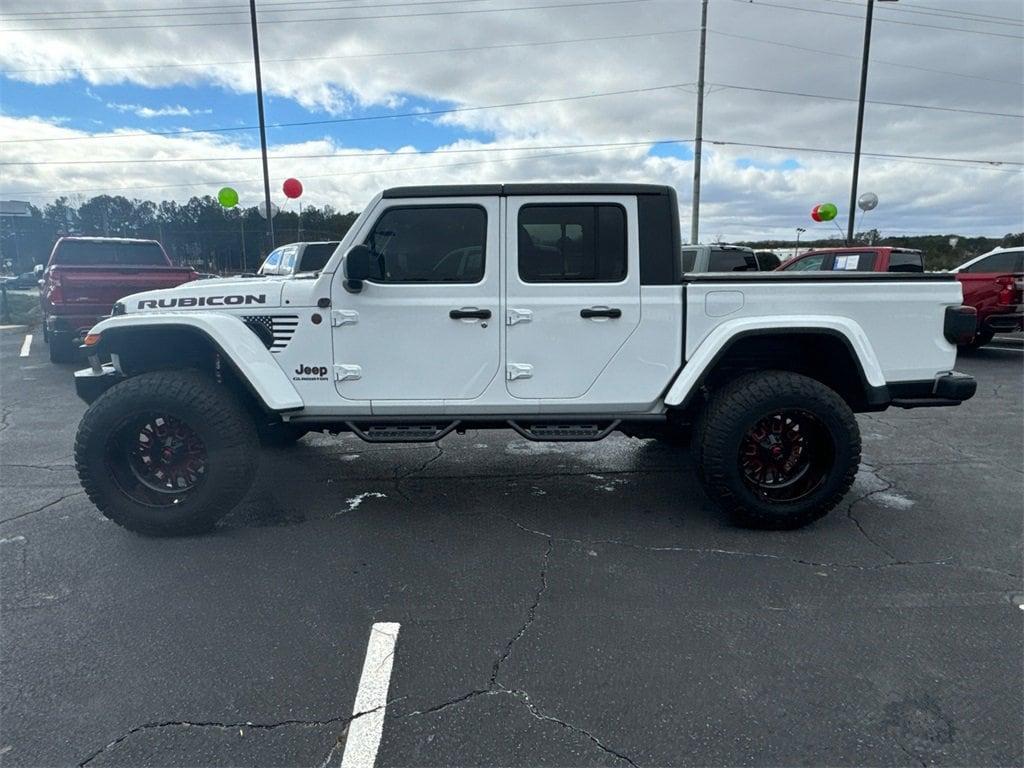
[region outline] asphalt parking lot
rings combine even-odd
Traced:
[[[421,446],[370,446],[350,437],[311,436],[291,449],[265,451],[258,486],[212,536],[165,540],[138,538],[102,518],[80,490],[71,459],[74,431],[84,406],[74,395],[70,367],[51,366],[39,338],[24,349],[25,330],[0,330],[2,637],[0,759],[5,766],[338,765],[357,723],[353,713],[372,624],[399,623],[377,766],[934,765],[1008,766],[1024,764],[1024,609],[1021,560],[1024,535],[1024,349],[1016,342],[984,349],[957,364],[979,380],[979,394],[960,408],[889,412],[860,417],[866,459],[852,493],[830,517],[799,532],[767,533],[732,528],[701,494],[686,451],[618,436],[596,444],[534,444],[504,433],[474,432]]]

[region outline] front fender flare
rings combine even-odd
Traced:
[[[201,335],[216,348],[260,401],[267,410],[278,412],[298,410],[305,404],[288,377],[256,335],[247,328],[239,317],[218,313],[190,313],[176,312],[119,315],[105,319],[92,328],[90,334],[100,334],[104,348],[116,353],[117,336],[159,330],[184,330]],[[113,345],[107,344],[107,339],[113,339]]]
[[[743,338],[759,335],[825,334],[839,338],[845,342],[861,372],[863,386],[877,393],[872,399],[887,400],[886,383],[882,370],[870,341],[860,324],[850,318],[825,316],[766,316],[739,318],[722,323],[706,336],[687,359],[684,366],[670,387],[665,397],[665,404],[671,406],[684,405],[699,388],[704,379],[731,345]]]

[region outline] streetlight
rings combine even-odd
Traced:
[[[874,6],[875,0],[868,0],[866,13],[862,63],[858,107],[853,168],[847,237],[847,245],[852,243],[854,235],[856,205],[863,127],[871,33]],[[879,0],[879,2],[896,2],[899,0]]]
[[[806,232],[806,228],[798,227],[796,229],[796,245],[794,251],[794,258],[799,254],[799,249],[800,237],[802,233]]]

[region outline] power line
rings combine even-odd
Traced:
[[[570,2],[542,5],[522,6],[507,8],[437,11],[421,13],[389,14],[337,17],[325,17],[302,19],[274,19],[261,21],[260,25],[277,24],[318,23],[341,21],[356,21],[417,18],[477,14],[505,13],[538,10],[620,5],[631,5],[651,2],[655,0],[591,0],[587,2]],[[109,25],[78,27],[0,29],[0,33],[25,32],[49,32],[101,30],[107,31],[137,29],[161,29],[250,25],[248,21],[224,21],[220,22],[193,22],[182,24],[122,25]]]
[[[169,18],[181,18],[211,16],[227,16],[248,13],[247,6],[235,6],[240,10],[231,10],[229,6],[207,6],[218,10],[200,10],[191,12],[173,8],[157,9],[171,11],[167,13],[161,12],[154,13],[138,12],[123,13],[119,12],[115,15],[105,15],[91,14],[85,17],[65,16],[53,16],[42,18],[25,18],[12,20],[34,22],[101,20]],[[493,0],[417,0],[413,2],[374,3],[367,5],[357,5],[327,6],[316,8],[297,8],[292,4],[284,4],[290,7],[280,8],[269,7],[283,4],[278,3],[268,3],[259,5],[261,15],[268,13],[290,13],[319,12],[337,10],[377,9],[382,8],[474,4]],[[40,29],[62,29],[65,27],[42,27]]]
[[[232,8],[246,10],[248,5],[242,4],[227,5],[219,3],[217,4],[191,5],[170,5],[135,7],[126,6],[82,9],[77,8],[58,11],[16,11],[0,14],[4,17],[16,16],[21,17],[49,17],[57,15],[75,14],[90,17],[100,14],[112,13],[126,15],[141,13],[168,11],[187,11],[211,9],[221,9],[228,13]],[[304,5],[322,5],[341,2],[347,5],[339,7],[357,7],[350,4],[364,0],[298,0],[294,2],[280,1],[262,2],[260,8],[282,6],[287,9],[304,10],[317,10],[297,8]],[[472,0],[476,2],[483,2],[488,0]],[[448,0],[453,3],[459,0]]]
[[[286,122],[267,124],[267,128],[303,127],[364,122],[406,118],[419,118],[505,108],[576,101],[610,96],[627,95],[673,89],[689,85],[691,83],[677,83],[666,85],[589,94],[486,105],[357,117]],[[182,129],[178,130],[99,135],[60,137],[50,137],[39,139],[14,139],[0,141],[0,144],[119,139],[146,137],[220,133],[254,130],[259,126],[247,125],[201,129]]]
[[[327,159],[351,157],[394,157],[407,155],[464,154],[511,151],[512,152],[529,151],[537,149],[559,149],[596,147],[619,147],[679,143],[687,139],[666,139],[641,141],[557,144],[553,145],[479,147],[459,149],[412,150],[392,152],[384,150],[373,150],[365,152],[320,153],[301,155],[271,155],[270,160]],[[124,165],[202,162],[248,162],[261,159],[259,155],[253,156],[231,156],[184,158],[158,158],[93,160],[0,162],[0,166],[97,165]]]
[[[983,14],[972,11],[968,11],[958,8],[955,12],[960,14],[964,14],[1003,21],[1020,22],[1020,18],[1005,17],[988,14]],[[930,6],[921,5],[914,3],[909,3],[904,0],[903,5],[917,8],[940,11],[946,11],[950,9],[937,8]]]
[[[1024,162],[1005,160],[994,160],[917,155],[913,155],[886,153],[877,153],[861,152],[865,156],[886,159],[911,160],[927,160],[947,162],[997,166],[1006,165],[1024,167]],[[748,147],[789,151],[798,151],[838,155],[853,155],[852,151],[820,148],[762,144],[705,139],[715,145]]]
[[[487,50],[556,45],[640,38],[687,33],[697,31],[696,29],[674,29],[668,30],[615,35],[545,41],[500,44],[437,49],[427,49],[332,56],[298,57],[271,59],[261,59],[265,63],[280,63],[345,60],[416,55],[471,52]],[[226,61],[153,64],[149,65],[93,67],[95,66],[12,69],[4,70],[7,74],[58,71],[76,72],[85,71],[131,71],[149,69],[188,68],[250,64],[252,59]]]
[[[999,117],[1024,119],[1024,115],[1020,114],[974,110],[961,108],[932,105],[913,104],[874,100],[866,100],[865,103],[884,106],[910,108]],[[713,83],[711,84],[723,88],[754,92],[794,96],[827,100],[858,103],[858,99],[847,97],[772,89],[723,83]]]
[[[813,48],[733,33],[709,30],[716,35],[755,42],[807,52],[860,61],[861,56]],[[872,58],[871,63],[916,70],[936,74],[959,77],[1020,86],[1024,86],[1024,82],[1008,80],[930,68],[904,63]]]
[[[940,26],[885,18],[881,18],[877,20],[881,23],[893,24],[946,31],[957,31],[972,34],[1020,40],[1024,40],[1022,36],[979,30],[975,30],[959,27]],[[758,7],[763,8],[767,7],[784,9],[816,14],[853,19],[863,23],[863,18],[860,16],[804,7],[794,6],[768,2],[761,0],[757,2],[750,0],[731,0],[748,7]]]
[[[303,174],[303,180],[348,176],[362,176],[383,173],[397,173],[442,168],[450,168],[481,165],[485,164],[581,155],[603,152],[617,147],[586,148],[581,151],[565,151],[522,156],[450,163],[411,166],[399,168],[368,168],[352,171],[310,175]],[[213,187],[228,184],[237,184],[255,182],[262,182],[262,177],[250,177],[250,178],[222,180],[207,180],[185,184],[111,188],[105,187],[74,190],[61,189],[35,192],[21,191],[4,191],[0,194],[12,196],[36,196],[46,194],[68,195],[100,191],[140,191],[156,189],[165,189],[199,187]],[[651,144],[690,143],[691,139],[643,142],[644,145]]]
[[[1003,17],[998,17],[994,20],[987,20],[980,18],[973,18],[965,16],[958,12],[933,12],[938,9],[926,10],[918,10],[904,7],[898,6],[877,6],[881,10],[934,17],[947,18],[963,21],[1001,25],[1024,26],[1024,21]],[[852,6],[860,8],[863,4],[850,0],[823,0],[821,1],[842,5]]]

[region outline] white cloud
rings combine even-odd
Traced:
[[[661,34],[698,26],[699,2],[654,0],[641,3],[514,12],[291,24],[282,19],[371,15],[369,10],[260,12],[266,94],[289,98],[314,111],[346,115],[368,105],[395,106],[410,98],[477,106],[691,83],[696,79],[696,33]],[[860,17],[861,7],[808,0],[787,0],[804,12],[730,0],[716,0],[711,9],[705,135],[709,140],[842,150],[852,149],[856,104],[722,88],[726,84],[856,98],[863,22],[810,12],[824,10]],[[1017,35],[1019,27],[907,13],[877,6],[868,94],[870,100],[977,110],[979,115],[868,104],[865,125],[865,152],[1024,162],[1023,121],[984,113],[1024,114],[1024,66],[1020,40],[888,23],[884,19]],[[358,153],[356,157],[270,161],[275,187],[289,174],[304,179],[309,202],[359,208],[379,187],[410,183],[601,179],[674,183],[685,215],[689,213],[691,164],[675,157],[649,157],[644,146],[555,155],[556,149],[406,157],[370,154],[374,146],[343,146],[344,126],[329,129],[337,139],[271,146],[272,155]],[[80,76],[93,85],[128,83],[152,87],[211,84],[244,94],[254,88],[248,26],[230,26],[3,34],[0,68],[27,82],[49,83]],[[852,159],[848,156],[706,144],[701,231],[709,238],[791,234],[795,226],[810,226],[809,209],[825,200],[846,208]],[[883,202],[864,221],[885,231],[932,231],[993,234],[1024,230],[1024,175],[995,167],[864,157],[859,188],[876,192]],[[443,122],[494,136],[493,148],[690,138],[694,123],[694,89],[680,88],[447,115]],[[127,194],[156,197],[214,193],[219,182],[232,182],[255,202],[259,194],[259,162],[253,160],[94,166],[10,166],[3,169],[3,188],[42,195],[56,189],[125,189]],[[250,157],[253,151],[225,137],[193,136],[0,145],[0,157],[10,160],[81,159],[83,145],[92,159]],[[37,120],[3,120],[4,133],[36,137],[67,130]],[[1022,6],[1014,0],[973,0],[971,13],[1021,18]],[[211,16],[107,21],[105,25],[208,23]],[[520,43],[631,35],[658,31],[655,36],[516,47]],[[963,13],[962,2],[931,0],[936,13]],[[7,0],[5,15],[37,8],[27,0]],[[459,142],[448,149],[479,149],[480,142]],[[412,13],[409,9],[390,8],[373,15]],[[718,32],[783,43],[776,46]],[[472,50],[411,54],[455,48]]]
[[[134,114],[139,117],[147,119],[171,116],[183,116],[187,117],[201,115],[212,114],[212,109],[194,109],[179,105],[170,105],[154,108],[133,104],[107,102],[105,106],[119,112]]]

